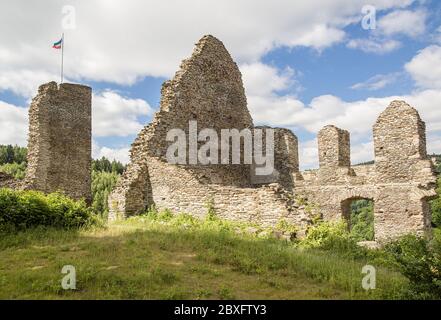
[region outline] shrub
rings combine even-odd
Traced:
[[[390,252],[394,257],[397,265],[400,271],[410,282],[409,289],[407,293],[407,298],[418,299],[441,299],[441,244],[439,241],[439,234],[431,241],[412,235],[408,235],[386,246],[386,250]]]
[[[365,200],[360,200],[352,202],[351,207],[351,215],[350,219],[351,223],[351,231],[350,231],[352,238],[356,241],[374,241],[374,222],[373,205],[373,201]]]
[[[108,199],[109,195],[116,184],[118,180],[119,176],[116,172],[94,171],[92,173],[92,195],[93,199],[92,206],[93,211],[97,214],[99,214],[105,219],[107,218],[108,210],[109,210],[108,203]]]
[[[336,222],[320,222],[314,225],[307,230],[307,233],[305,238],[299,242],[299,246],[306,248],[320,249],[325,250],[332,250],[341,254],[353,257],[364,257],[366,254],[366,249],[359,247],[349,232],[346,222],[342,221]]]
[[[437,194],[437,198],[435,199],[431,202],[432,216],[432,220],[435,225],[439,227],[441,227],[441,177],[439,177],[437,181],[437,188],[436,190]]]
[[[19,164],[17,163],[8,163],[1,165],[0,166],[0,171],[8,174],[12,176],[16,179],[23,179],[25,176],[26,164],[23,162]]]
[[[0,229],[7,230],[20,230],[32,227],[41,226],[50,226],[60,228],[76,228],[90,224],[96,221],[84,201],[75,201],[60,193],[54,193],[47,195],[37,191],[17,191],[5,188],[0,188]]]

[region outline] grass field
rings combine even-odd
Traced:
[[[406,280],[399,274],[386,268],[377,267],[377,289],[368,291],[362,289],[362,266],[371,262],[339,256],[336,252],[300,249],[288,242],[275,239],[262,239],[239,231],[238,227],[226,222],[216,221],[201,221],[184,216],[160,218],[137,217],[103,227],[79,231],[68,231],[41,229],[30,230],[16,234],[3,234],[0,239],[0,299],[379,299],[399,299],[401,290],[406,284]],[[61,288],[62,270],[63,265],[72,265],[76,268],[77,290],[65,290]]]

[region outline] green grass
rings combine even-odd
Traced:
[[[366,264],[375,262],[342,257],[333,252],[305,249],[300,249],[291,243],[270,238],[262,239],[239,231],[245,228],[236,224],[219,221],[200,221],[185,215],[174,217],[167,214],[160,216],[142,216],[111,224],[105,228],[99,228],[77,231],[67,231],[44,229],[35,229],[13,234],[0,235],[0,299],[367,299],[398,299],[407,282],[400,274],[384,267],[377,267],[377,290],[363,291],[361,284],[363,276],[361,269]],[[74,265],[77,273],[77,290],[63,290],[61,286],[61,270],[64,265]]]

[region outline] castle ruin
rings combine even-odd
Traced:
[[[316,212],[326,221],[345,219],[350,224],[350,205],[353,200],[367,199],[374,202],[374,224],[375,240],[381,243],[408,233],[423,235],[430,230],[431,221],[429,200],[435,196],[436,178],[433,165],[426,153],[425,124],[415,109],[403,101],[394,101],[381,113],[373,127],[375,158],[374,164],[352,166],[350,156],[350,133],[331,125],[324,127],[318,134],[319,169],[301,172],[299,168],[298,139],[289,129],[274,128],[274,171],[267,175],[256,175],[257,163],[221,164],[171,164],[167,159],[167,151],[171,143],[166,136],[171,129],[182,129],[188,136],[190,121],[196,121],[199,129],[210,128],[221,136],[224,129],[249,130],[253,137],[265,127],[255,127],[247,106],[246,96],[239,69],[221,42],[212,36],[204,36],[197,44],[192,56],[182,62],[181,67],[172,80],[165,82],[162,87],[160,107],[150,124],[144,127],[132,145],[129,165],[109,197],[109,220],[123,218],[145,212],[150,207],[188,213],[200,217],[205,216],[210,206],[220,218],[256,223],[272,227],[282,220],[297,226],[300,234],[306,230]],[[31,104],[29,114],[28,168],[22,188],[47,192],[62,191],[72,198],[91,200],[91,88],[80,85],[50,82],[41,86]],[[0,175],[0,186],[16,186],[11,176]],[[238,141],[242,149],[245,141]]]
[[[295,200],[300,197],[315,205],[325,220],[349,219],[351,201],[361,199],[368,199],[374,201],[375,240],[381,243],[407,233],[423,234],[430,230],[430,208],[428,202],[434,196],[436,179],[432,162],[428,159],[426,151],[425,126],[417,111],[403,101],[393,101],[379,117],[373,128],[375,152],[375,163],[371,165],[352,166],[350,158],[350,133],[334,126],[327,126],[318,133],[319,161],[320,169],[303,172],[299,171],[298,139],[289,129],[275,128],[274,142],[275,148],[274,172],[267,176],[254,176],[254,164],[218,165],[201,165],[171,164],[167,162],[166,151],[170,144],[165,137],[170,129],[180,128],[187,133],[189,120],[196,120],[199,128],[212,128],[219,132],[223,129],[256,129],[249,112],[239,69],[221,42],[212,36],[205,36],[198,43],[191,57],[183,62],[180,69],[172,80],[165,82],[162,88],[160,107],[153,119],[140,133],[132,146],[130,163],[126,171],[109,197],[109,219],[122,218],[141,213],[153,205],[157,208],[189,213],[202,217],[207,213],[207,204],[211,205],[220,217],[233,220],[257,222],[263,225],[273,226],[283,219],[304,229],[312,219],[307,209]]]
[[[60,191],[75,199],[84,199],[89,203],[91,199],[91,88],[82,85],[63,83],[59,85],[53,81],[39,87],[37,95],[32,100],[29,111],[28,165],[23,186],[26,189],[38,190],[46,193]]]

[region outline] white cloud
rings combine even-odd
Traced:
[[[277,96],[273,91],[264,95],[254,95],[248,96],[249,109],[256,123],[261,124],[294,128],[294,133],[298,130],[303,130],[315,134],[326,125],[332,124],[347,130],[351,133],[352,163],[358,163],[373,160],[372,127],[381,112],[394,100],[405,100],[419,111],[422,118],[426,123],[428,138],[428,152],[439,152],[440,144],[436,139],[441,137],[441,109],[438,104],[441,99],[441,90],[429,89],[402,96],[392,96],[377,98],[370,98],[363,100],[348,102],[332,95],[325,95],[316,97],[307,105],[293,96],[287,95]],[[318,161],[316,140],[300,142],[300,164],[302,168],[317,167]]]
[[[410,73],[410,74],[416,82],[419,87],[426,88],[441,88],[441,46],[433,45],[423,49],[408,63],[405,66],[406,71]]]
[[[403,35],[414,38],[425,33],[426,29],[427,12],[423,9],[419,9],[414,11],[408,10],[395,10],[389,13],[377,21],[376,29],[370,31],[370,36],[366,38],[351,39],[347,43],[348,48],[361,50],[368,53],[381,54],[386,54],[398,49],[402,46],[401,42],[393,38],[394,36]]]
[[[355,90],[364,89],[371,91],[373,91],[381,89],[395,82],[400,74],[401,73],[393,73],[389,74],[379,74],[374,76],[363,82],[352,85],[351,88]]]
[[[145,101],[141,99],[132,99],[124,97],[113,91],[107,90],[98,94],[94,94],[92,103],[93,109],[92,117],[93,123],[93,135],[97,137],[112,136],[126,136],[136,134],[143,128],[143,124],[139,122],[138,117],[141,116],[150,114],[152,110],[149,104]]]
[[[401,43],[399,41],[390,39],[381,39],[371,38],[363,39],[352,39],[347,43],[347,47],[351,49],[358,49],[368,53],[383,54],[389,53],[401,47]]]
[[[247,96],[248,107],[253,116],[253,119],[256,124],[266,124],[268,120],[276,117],[279,124],[285,119],[289,119],[293,108],[297,108],[301,109],[304,105],[292,94],[281,95],[277,93],[290,88],[289,92],[301,90],[295,78],[295,71],[289,68],[281,71],[274,67],[261,63],[254,63],[252,64],[245,64],[240,67],[244,85]]]
[[[381,33],[387,36],[402,34],[411,37],[416,37],[424,33],[426,29],[427,12],[421,9],[419,10],[412,11],[410,10],[397,10],[390,13],[381,18],[378,22],[377,26],[377,30]]]
[[[27,143],[28,112],[27,108],[20,107],[0,101],[0,144],[17,144],[24,147]]]
[[[291,68],[286,68],[285,70],[281,71],[274,67],[258,62],[256,63],[240,65],[240,69],[247,95],[256,95],[263,96],[271,94],[275,92],[292,88],[296,83],[294,77],[296,72]]]
[[[60,75],[55,75],[45,71],[40,70],[22,69],[18,70],[6,70],[0,73],[0,91],[9,90],[13,92],[18,95],[28,98],[30,98],[36,94],[38,88],[41,84],[46,83],[52,81],[60,81]]]
[[[93,141],[92,146],[92,157],[95,159],[99,159],[103,157],[105,157],[111,161],[115,160],[120,162],[124,164],[128,163],[130,159],[129,155],[130,153],[130,147],[114,148],[102,147],[95,141]]]
[[[115,92],[108,90],[93,96],[93,134],[95,137],[112,136],[125,136],[139,133],[143,126],[138,120],[139,116],[150,114],[151,109],[146,101],[139,99],[131,99],[123,97]],[[28,108],[19,107],[0,100],[0,144],[16,144],[23,146],[27,146],[28,120]],[[93,146],[93,154],[96,156],[105,156],[109,158],[115,158],[120,161],[128,162],[128,147],[117,149],[112,149],[98,146],[94,141]]]
[[[318,153],[318,144],[317,139],[311,139],[313,140],[303,141],[299,141],[299,161],[300,169],[302,170],[314,168],[318,168],[319,164]]]
[[[323,24],[321,25],[314,25],[313,29],[288,42],[287,45],[292,47],[295,46],[302,46],[311,47],[319,50],[330,46],[336,43],[343,41],[345,37],[345,32],[339,29],[335,28],[331,28]]]
[[[65,30],[65,75],[76,82],[84,80],[107,81],[123,84],[132,84],[142,76],[171,76],[177,68],[181,59],[188,56],[195,42],[204,34],[213,34],[221,39],[239,63],[252,63],[258,61],[267,52],[277,47],[284,46],[290,47],[305,46],[320,50],[342,41],[345,35],[343,28],[359,19],[364,0],[338,0],[324,2],[320,0],[299,1],[283,0],[265,1],[245,0],[203,0],[138,1],[96,0],[76,2],[69,1],[47,0],[41,3],[19,0],[0,2],[0,19],[7,28],[0,28],[1,47],[0,52],[0,72],[3,76],[1,88],[7,88],[28,96],[33,90],[28,83],[17,81],[13,71],[30,72],[37,82],[44,82],[47,76],[58,78],[60,58],[60,52],[51,48],[51,44],[59,39],[63,4],[73,5],[76,11],[76,30]],[[378,11],[405,7],[414,2],[410,0],[371,0]]]
[[[373,160],[374,158],[374,145],[372,140],[364,143],[352,144],[351,147],[351,163],[353,164],[357,164],[362,163]]]

